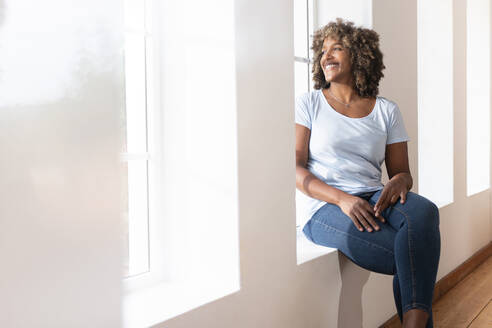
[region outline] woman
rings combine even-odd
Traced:
[[[312,49],[314,53],[313,73],[314,91],[304,94],[296,99],[296,186],[302,192],[297,195],[297,205],[305,215],[301,218],[304,235],[314,243],[338,249],[359,266],[378,273],[394,275],[393,284],[394,298],[399,317],[405,327],[433,327],[431,306],[440,253],[439,211],[436,205],[424,197],[409,191],[413,183],[409,168],[407,146],[408,137],[399,108],[395,103],[378,95],[378,87],[384,66],[379,48],[379,36],[375,31],[358,27],[351,23],[338,19],[314,33]],[[389,181],[385,186],[381,182],[381,165],[385,160]]]

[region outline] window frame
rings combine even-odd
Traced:
[[[155,20],[153,10],[154,0],[143,0],[144,12],[144,29],[142,34],[144,38],[145,66],[145,92],[147,140],[147,153],[145,154],[147,158],[147,199],[148,209],[147,213],[148,249],[148,269],[147,271],[123,277],[123,289],[125,293],[155,285],[163,281],[165,277],[164,260],[162,255],[164,247],[164,237],[158,233],[163,227],[163,220],[157,220],[162,212],[158,195],[161,195],[161,187],[162,175],[158,169],[162,164],[162,154],[160,141],[161,121],[162,117],[159,111],[161,100],[158,92],[154,92],[160,87],[160,80],[159,76],[160,68],[155,56],[159,53],[158,42],[154,42],[156,36],[154,32],[157,30],[156,24],[159,20]]]

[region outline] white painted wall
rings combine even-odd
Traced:
[[[39,2],[26,0],[0,0],[0,181],[0,257],[1,261],[0,282],[0,326],[8,328],[57,327],[121,327],[121,272],[122,242],[119,197],[120,174],[118,165],[120,117],[124,103],[122,41],[122,4],[116,0],[103,1],[89,0],[52,0]]]
[[[369,28],[372,28],[372,0],[352,0],[338,1],[334,2],[333,0],[313,0],[315,16],[315,22],[314,20],[315,29],[319,28],[325,25],[339,17],[350,20],[356,24]]]
[[[117,1],[74,0],[70,2],[55,0],[41,4],[26,0],[2,0],[0,4],[0,36],[2,50],[0,54],[0,148],[5,155],[1,159],[0,253],[2,268],[0,283],[0,327],[120,327],[120,263],[118,205],[118,164],[114,159],[118,152],[119,114],[124,100],[121,53],[121,4]],[[355,266],[336,252],[297,266],[294,195],[293,53],[292,3],[279,0],[236,0],[236,50],[239,177],[239,223],[241,290],[158,325],[165,328],[190,327],[376,327],[395,313],[391,288],[391,277],[366,271]],[[438,278],[442,277],[491,240],[488,190],[466,199],[465,160],[465,93],[464,42],[466,37],[465,0],[458,0],[454,2],[455,168],[455,202],[441,209],[442,250]],[[413,191],[418,192],[417,149],[417,57],[416,0],[406,1],[378,0],[373,4],[373,26],[381,35],[386,68],[381,94],[399,103],[412,141],[409,145],[410,163],[414,181]]]

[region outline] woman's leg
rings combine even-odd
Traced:
[[[393,279],[393,289],[394,299],[397,310],[398,316],[399,317],[401,324],[403,321],[403,314],[401,296],[400,285],[397,272],[394,276]]]
[[[412,192],[408,192],[406,202],[402,205],[399,198],[396,203],[385,210],[382,214],[396,231],[394,248],[397,276],[394,281],[394,285],[399,282],[399,289],[394,288],[395,300],[401,299],[401,320],[404,313],[411,309],[423,309],[430,315],[426,327],[433,327],[432,310],[432,301],[440,254],[439,212],[436,205],[424,197]],[[369,202],[375,205],[382,191],[373,194]]]
[[[379,219],[376,221],[381,229],[380,231],[367,232],[367,231],[360,232],[355,226],[348,216],[343,213],[338,206],[331,204],[327,204],[317,212],[304,228],[304,232],[307,238],[317,244],[339,249],[343,253],[356,264],[368,270],[390,275],[394,275],[393,282],[394,299],[398,314],[401,322],[403,322],[402,306],[400,292],[400,287],[394,259],[394,249],[395,239],[397,231],[388,223],[380,223]],[[374,205],[375,201],[371,201],[371,196],[375,194],[373,191],[371,194],[358,195]],[[388,221],[390,217],[385,217]],[[376,200],[379,198],[379,192]]]
[[[370,232],[358,230],[350,219],[336,205],[328,203],[321,208],[306,225],[303,230],[307,238],[318,244],[338,249],[359,266],[379,273],[395,275],[393,282],[393,288],[396,307],[401,321],[404,313],[413,308],[425,310],[429,315],[426,327],[433,327],[431,305],[440,251],[439,215],[438,208],[431,202],[425,198],[412,192],[407,192],[407,201],[403,204],[398,202],[383,211],[382,216],[386,218],[386,223],[377,222],[382,230]],[[363,197],[373,205],[378,201],[382,189],[368,197]]]
[[[394,258],[394,246],[396,231],[391,225],[376,220],[381,230],[371,232],[365,231],[359,231],[349,217],[335,204],[327,203],[316,212],[308,223],[304,227],[303,231],[307,238],[317,244],[338,249],[350,259],[354,263],[368,270],[389,275],[394,275],[396,268]],[[369,201],[369,197],[362,197]]]

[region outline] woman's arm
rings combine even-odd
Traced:
[[[407,141],[390,144],[386,146],[385,161],[389,179],[389,181],[385,186],[377,202],[374,207],[374,210],[377,216],[389,206],[395,204],[399,197],[402,204],[406,201],[406,195],[413,185],[413,180],[409,169],[407,145]]]
[[[401,142],[390,144],[386,146],[385,158],[385,162],[388,175],[390,180],[394,179],[403,179],[409,191],[413,185],[413,180],[410,172],[409,165],[407,145],[407,141]]]
[[[310,197],[338,205],[340,204],[340,200],[348,194],[339,189],[330,186],[325,183],[312,174],[306,167],[308,159],[309,151],[310,129],[300,124],[296,124],[296,187],[301,191]]]

